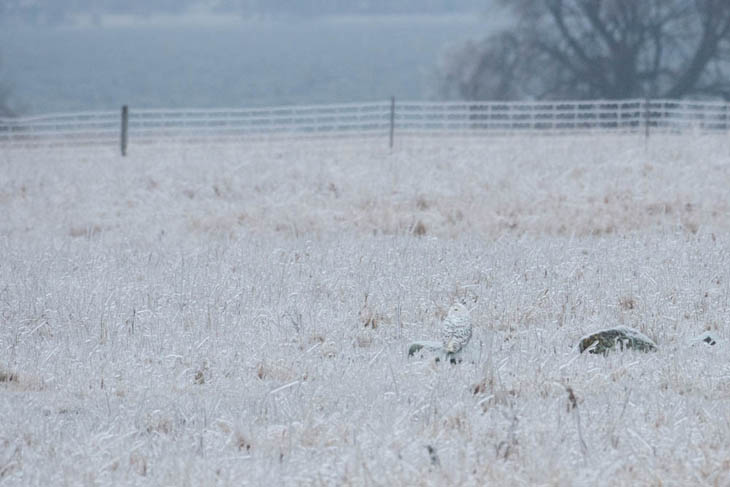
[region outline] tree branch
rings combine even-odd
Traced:
[[[730,33],[730,10],[726,9],[725,16],[718,16],[716,9],[710,7],[709,11],[703,12],[697,12],[701,17],[704,12],[702,27],[702,34],[701,39],[687,67],[674,84],[668,91],[665,96],[671,98],[679,98],[689,93],[698,82],[707,65],[717,51],[720,41]],[[708,2],[708,5],[714,5],[714,2]]]

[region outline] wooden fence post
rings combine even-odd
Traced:
[[[125,157],[127,152],[128,136],[128,106],[124,105],[122,108],[121,119],[121,155]]]
[[[645,102],[645,113],[644,111],[645,119],[645,138],[649,138],[650,134],[651,116],[651,111],[650,104],[651,102],[649,98],[646,98],[644,104]]]
[[[394,144],[395,115],[395,97],[393,96],[391,97],[390,120],[390,129],[389,146],[392,151]]]

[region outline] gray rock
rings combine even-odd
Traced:
[[[722,341],[714,333],[708,332],[704,332],[690,341],[691,345],[702,344],[708,346],[715,346]]]
[[[416,356],[422,358],[427,355],[431,356],[435,355],[439,355],[443,353],[443,347],[441,342],[433,341],[417,341],[411,343],[408,348],[408,357],[412,357]]]
[[[657,351],[657,345],[649,338],[637,330],[624,326],[620,326],[595,332],[581,338],[579,344],[579,350],[582,354],[586,350],[590,353],[607,355],[610,351],[619,350],[626,350],[630,349],[644,352]]]

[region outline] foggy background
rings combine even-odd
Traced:
[[[395,97],[415,100],[439,98],[436,88],[436,71],[445,49],[467,39],[484,37],[500,17],[488,0],[222,0],[214,1],[168,0],[132,1],[116,0],[4,0],[0,5],[0,80],[10,92],[8,104],[20,115],[62,111],[117,109],[123,103],[137,108],[226,107],[370,101]]]

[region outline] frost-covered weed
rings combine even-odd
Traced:
[[[283,485],[608,484],[724,484],[730,481],[728,430],[730,371],[724,346],[687,345],[705,330],[726,339],[730,290],[728,142],[719,138],[642,139],[594,137],[564,139],[409,142],[391,154],[370,144],[342,142],[210,147],[136,147],[127,160],[101,150],[9,151],[0,154],[0,369],[0,480],[12,485],[102,484],[207,485]],[[467,293],[478,298],[472,311],[474,359],[454,366],[406,358],[409,341],[433,339],[454,296]],[[591,331],[617,325],[634,327],[658,343],[658,353],[577,354],[577,340]]]

